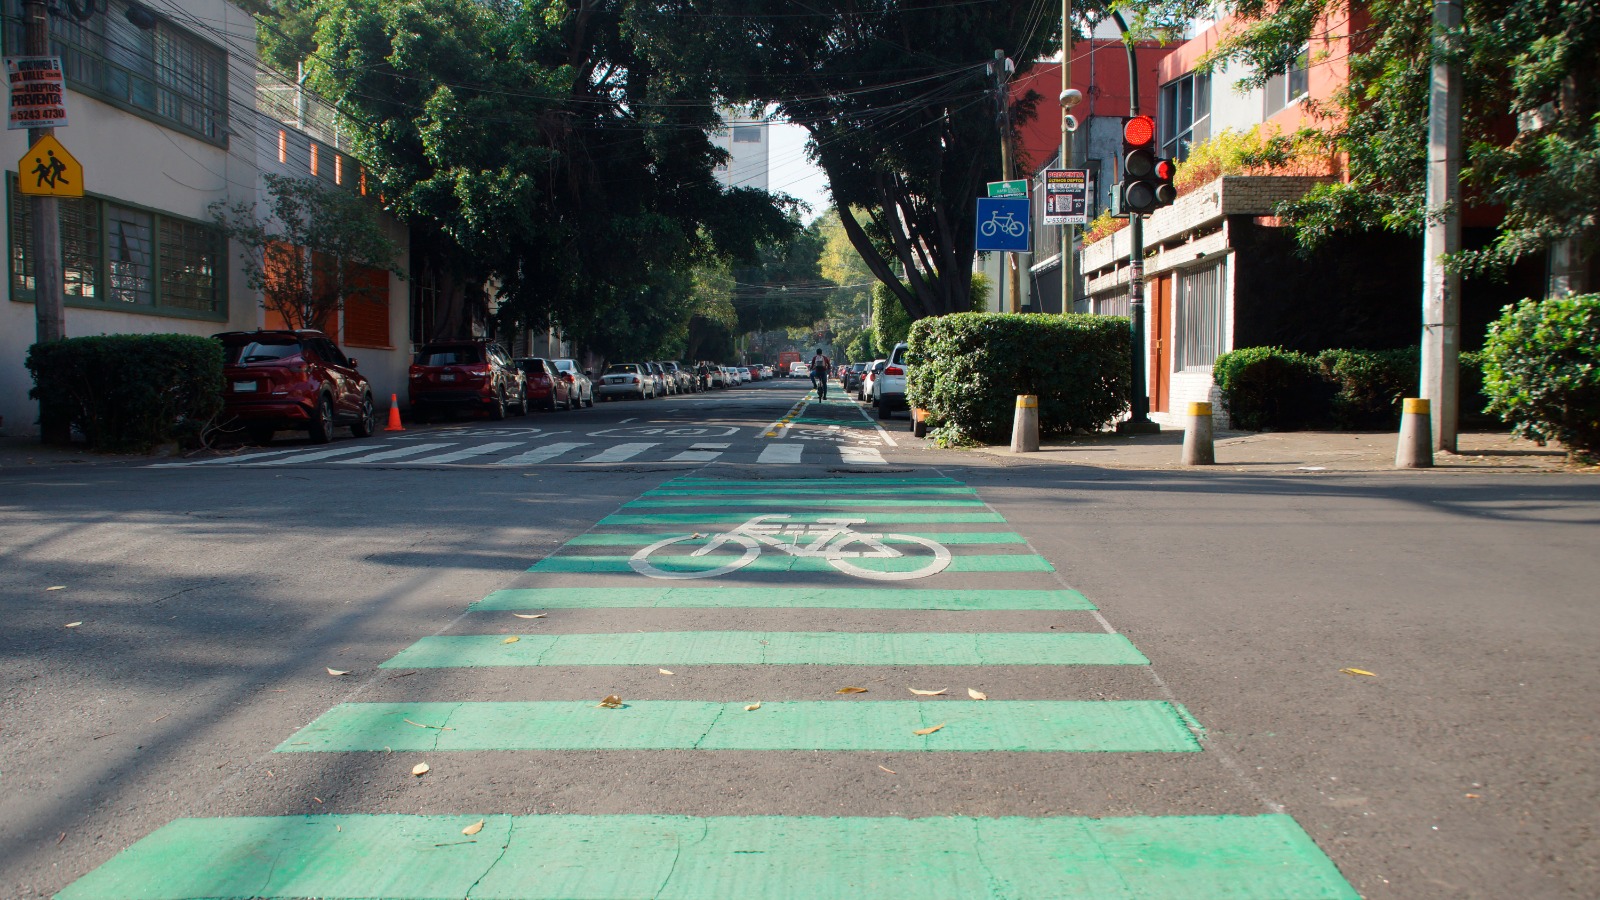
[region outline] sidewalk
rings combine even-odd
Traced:
[[[1387,433],[1307,432],[1218,432],[1214,441],[1216,464],[1210,467],[1180,465],[1183,431],[1165,429],[1157,434],[1127,436],[1105,433],[1042,441],[1039,453],[1013,454],[1006,445],[978,448],[976,452],[1020,462],[1074,464],[1127,469],[1176,469],[1299,475],[1333,473],[1415,472],[1431,470],[1399,470],[1393,466],[1399,435]],[[1462,433],[1458,440],[1459,454],[1436,453],[1434,472],[1560,473],[1600,472],[1600,467],[1585,467],[1567,463],[1564,451],[1554,444],[1543,447],[1503,432]]]

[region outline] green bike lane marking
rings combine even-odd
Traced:
[[[175,820],[59,893],[58,900],[188,900],[192,898],[409,898],[413,900],[562,900],[579,897],[703,900],[714,898],[804,897],[810,900],[972,900],[976,898],[1050,897],[1065,900],[1187,900],[1222,897],[1261,900],[1356,900],[1359,896],[1304,831],[1288,815],[1091,818],[862,817],[471,815],[334,815]],[[482,819],[484,829],[469,840],[461,832]]]
[[[508,666],[835,665],[903,666],[1090,665],[1148,665],[1148,659],[1123,635],[1095,632],[1013,633],[907,633],[704,631],[674,632],[575,634],[521,634],[510,644],[504,634],[426,636],[379,665],[382,669]]]
[[[1027,540],[1016,532],[904,532],[878,535],[877,539],[888,544],[916,543],[903,538],[923,538],[947,545],[986,544],[1025,545]],[[714,539],[715,535],[704,535],[697,538],[691,532],[665,533],[592,533],[574,536],[564,547],[587,546],[619,546],[646,545],[670,538],[681,538],[680,546],[702,545]]]
[[[659,491],[676,489],[757,487],[762,488],[774,488],[787,487],[800,489],[803,493],[825,488],[847,486],[853,489],[865,486],[903,486],[960,487],[973,490],[958,480],[946,477],[928,478],[909,478],[826,476],[804,479],[727,480],[698,478],[685,476],[667,481],[653,490]]]
[[[600,708],[593,700],[339,704],[278,746],[275,752],[594,750],[670,750],[896,752],[1195,752],[1202,750],[1183,713],[1168,701],[963,701],[951,702],[825,700],[762,702],[758,709],[746,710],[750,702],[638,700],[616,709]],[[944,726],[925,736],[915,731]]]
[[[862,524],[945,524],[968,523],[1005,523],[999,514],[989,511],[977,511],[933,513],[850,511],[847,517]],[[597,526],[647,525],[717,524],[726,523],[741,524],[753,517],[748,513],[708,512],[689,513],[613,514],[601,519]],[[790,516],[784,524],[816,523],[820,517],[838,518],[821,511],[803,516]]]
[[[1053,610],[1072,611],[1096,609],[1080,592],[1068,590],[995,590],[818,588],[807,586],[785,586],[783,590],[721,587],[583,588],[532,588],[496,590],[470,607],[475,612],[512,611],[543,609],[636,608],[686,609],[703,608],[802,608],[932,610]]]
[[[651,498],[635,500],[623,505],[625,509],[673,507],[686,506],[728,508],[785,507],[865,507],[886,508],[909,507],[987,508],[980,499],[967,500],[951,498],[931,499],[905,499],[901,497],[846,498],[830,497],[729,497],[717,496],[700,498]]]
[[[1043,557],[1033,554],[984,555],[953,555],[943,573],[989,572],[1051,572],[1055,570]],[[526,571],[538,573],[632,573],[629,556],[595,556],[571,555],[546,557]],[[741,565],[739,571],[754,572],[841,573],[829,560],[820,556],[806,557],[766,554]],[[863,557],[846,560],[854,568],[885,573],[912,572],[928,566],[933,559],[931,555],[907,556],[897,557]],[[729,555],[696,558],[686,555],[669,556],[657,553],[649,557],[649,565],[660,570],[692,573],[705,570],[730,561]]]
[[[774,487],[769,485],[721,488],[702,486],[678,485],[670,483],[660,488],[644,492],[643,497],[695,496],[776,495],[790,497],[809,494],[837,494],[840,486],[814,485],[807,487],[796,486]],[[976,490],[972,488],[940,485],[917,486],[864,486],[850,483],[849,494],[892,495],[976,495]]]

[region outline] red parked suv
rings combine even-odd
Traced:
[[[413,421],[423,422],[439,410],[469,408],[486,409],[493,420],[505,419],[508,411],[513,409],[523,416],[529,411],[525,377],[498,344],[481,340],[431,342],[422,346],[416,353],[409,371],[409,400]]]
[[[225,377],[223,419],[242,423],[253,442],[269,443],[277,430],[306,430],[314,443],[328,443],[337,426],[348,426],[355,437],[369,437],[376,429],[375,407],[367,379],[356,370],[356,360],[346,357],[326,334],[312,330],[259,330],[251,332],[224,332],[213,336],[223,343]]]

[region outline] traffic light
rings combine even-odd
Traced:
[[[1155,120],[1149,116],[1142,115],[1123,118],[1122,165],[1122,180],[1119,187],[1119,210],[1125,214],[1148,214],[1173,202],[1177,196],[1172,181],[1175,170],[1173,161],[1156,157],[1156,133]]]

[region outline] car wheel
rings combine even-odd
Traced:
[[[370,394],[365,394],[363,398],[359,416],[356,422],[351,425],[352,435],[357,438],[367,438],[376,432],[376,414],[373,399]]]
[[[269,426],[251,426],[247,428],[248,436],[251,442],[259,445],[267,445],[271,443],[275,434],[275,429]]]
[[[559,407],[554,389],[552,389],[550,396],[545,405],[545,410],[549,412],[557,411]]]
[[[497,391],[495,397],[494,401],[490,408],[490,419],[497,421],[504,420],[507,415],[507,406],[503,391]]]
[[[334,436],[334,424],[332,402],[330,397],[324,394],[320,396],[308,430],[310,439],[314,444],[325,444],[331,442]]]

